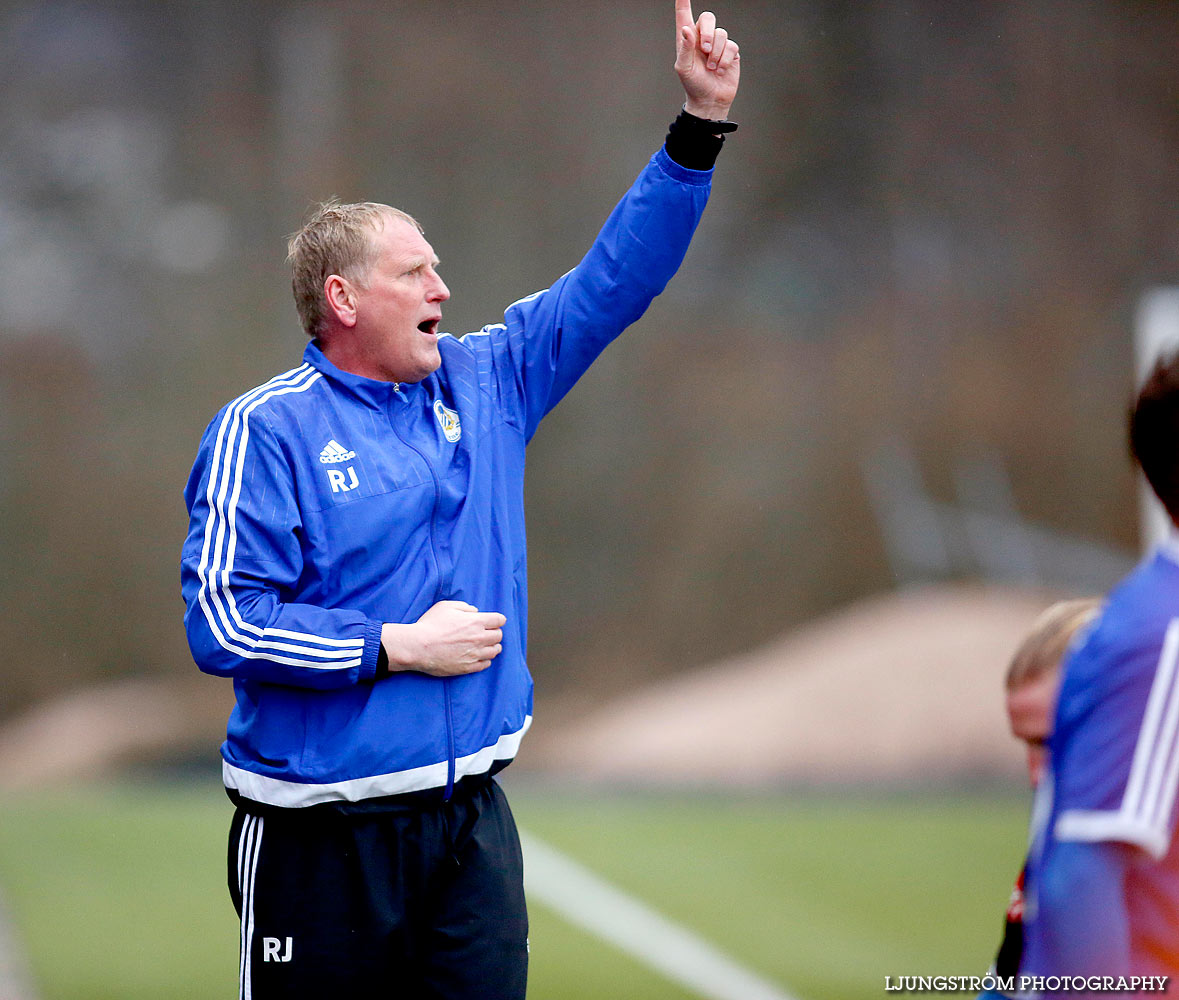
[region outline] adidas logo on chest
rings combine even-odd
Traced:
[[[324,464],[336,464],[344,462],[356,457],[356,452],[346,449],[333,439],[328,442],[319,455],[319,461]]]
[[[333,493],[348,492],[354,489],[360,484],[354,467],[350,465],[346,469],[330,468],[326,470],[327,477]],[[339,465],[356,457],[356,453],[346,448],[332,438],[322,450],[319,456],[319,463],[330,466]]]

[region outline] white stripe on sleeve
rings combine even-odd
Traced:
[[[206,495],[209,510],[198,573],[202,585],[197,596],[213,636],[222,647],[239,656],[312,669],[349,669],[362,663],[364,638],[342,639],[280,629],[259,627],[245,620],[239,612],[230,584],[237,544],[236,518],[249,436],[249,414],[274,396],[305,391],[322,377],[313,367],[308,365],[281,375],[235,400],[227,409],[218,428]]]

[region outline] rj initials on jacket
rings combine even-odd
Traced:
[[[189,645],[201,670],[234,679],[236,701],[222,750],[225,785],[244,798],[269,805],[296,807],[450,787],[463,776],[498,770],[512,760],[531,721],[532,681],[526,664],[527,582],[523,489],[526,445],[542,419],[614,337],[640,316],[678,268],[707,199],[712,172],[685,169],[659,150],[622,199],[583,261],[548,289],[512,304],[501,322],[462,337],[440,337],[441,368],[418,384],[384,383],[338,370],[311,341],[299,366],[246,393],[224,407],[205,431],[185,493],[191,523],[182,554],[182,585]],[[409,671],[375,681],[382,622],[413,622],[437,601],[451,599],[506,615],[502,652],[484,672],[447,679]]]

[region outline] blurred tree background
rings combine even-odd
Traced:
[[[1039,0],[951,4],[935,0],[735,0],[716,9],[743,48],[740,130],[725,147],[706,218],[681,273],[644,320],[608,353],[541,429],[530,454],[531,661],[542,697],[607,692],[750,647],[822,612],[907,581],[891,550],[867,470],[898,441],[938,502],[951,502],[975,468],[999,469],[1008,504],[1026,523],[1131,559],[1137,544],[1137,505],[1121,426],[1134,375],[1130,332],[1141,293],[1179,280],[1179,4],[1157,0]],[[657,145],[678,107],[671,1],[562,3],[68,2],[26,0],[0,5],[0,641],[0,717],[77,683],[124,675],[193,672],[181,626],[177,557],[187,523],[180,494],[202,430],[222,403],[299,361],[304,343],[289,297],[284,237],[321,198],[376,199],[404,207],[423,221],[452,291],[443,326],[459,334],[499,319],[505,306],[574,266],[610,208]],[[925,575],[969,575],[979,568],[936,559]]]

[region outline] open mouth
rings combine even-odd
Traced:
[[[431,335],[437,335],[440,318],[435,318],[421,321],[417,327],[421,333]]]

